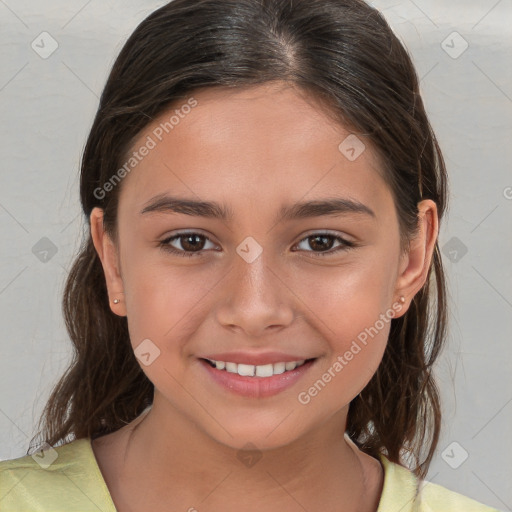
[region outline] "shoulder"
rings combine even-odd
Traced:
[[[471,498],[434,483],[418,479],[414,473],[405,467],[391,462],[382,454],[380,459],[384,469],[384,483],[378,512],[394,512],[399,510],[403,512],[501,512],[497,509],[487,506]]]
[[[440,485],[429,482],[420,482],[420,490],[421,502],[426,505],[425,512],[433,511],[452,512],[458,511],[471,512],[499,512],[498,509],[485,505],[469,497],[448,489]]]
[[[111,505],[110,496],[95,462],[89,438],[75,440],[69,443],[15,459],[0,461],[0,507],[3,512],[26,510],[37,510],[41,512],[104,510],[106,512],[116,512]]]

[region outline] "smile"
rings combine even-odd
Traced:
[[[285,362],[278,362],[261,365],[254,365],[200,358],[201,366],[205,370],[209,380],[225,391],[249,398],[262,398],[274,396],[295,385],[309,370],[316,362],[317,358]]]
[[[230,373],[237,373],[241,376],[258,377],[265,378],[291,371],[298,367],[302,366],[307,360],[303,360],[287,362],[279,362],[271,364],[260,365],[238,364],[233,362],[217,361],[208,359],[204,359],[214,367],[219,370],[224,370]]]

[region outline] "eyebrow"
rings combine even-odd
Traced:
[[[282,206],[275,221],[291,220],[322,216],[334,216],[350,214],[358,214],[371,217],[376,220],[376,214],[369,207],[354,199],[335,197],[296,203],[290,206]],[[200,201],[160,194],[147,201],[140,213],[142,215],[153,212],[188,215],[227,221],[232,220],[234,216],[231,209],[219,203],[208,201]]]

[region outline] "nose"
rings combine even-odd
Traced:
[[[217,304],[216,316],[218,321],[221,325],[234,331],[242,331],[249,337],[257,338],[268,334],[270,330],[282,329],[291,324],[294,316],[292,300],[293,294],[285,280],[284,274],[277,265],[271,264],[264,251],[250,264],[237,254],[234,257],[233,265],[222,286],[222,298]]]

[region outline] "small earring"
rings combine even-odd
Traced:
[[[403,296],[400,297],[400,302],[403,303],[405,303],[405,297]]]
[[[118,299],[114,299],[113,302],[115,304],[117,304],[121,301]]]

